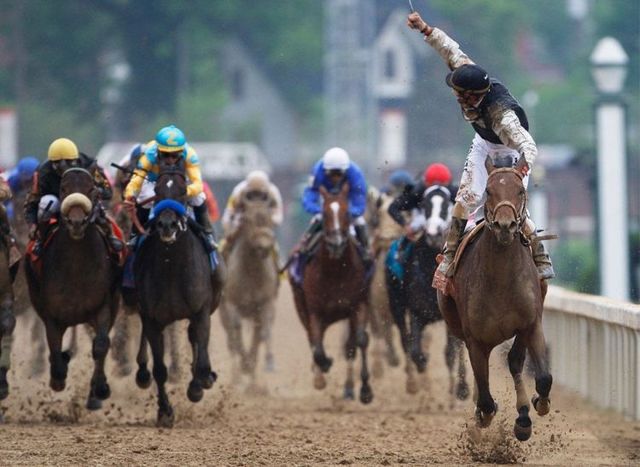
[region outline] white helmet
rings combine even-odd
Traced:
[[[326,170],[338,170],[345,171],[349,168],[350,164],[350,160],[349,155],[344,149],[337,147],[333,147],[325,152],[323,159],[323,168]]]
[[[270,183],[269,177],[267,173],[261,170],[254,170],[247,175],[245,179],[246,183],[246,187],[251,190],[268,190]]]

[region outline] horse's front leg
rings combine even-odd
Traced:
[[[33,361],[31,368],[31,376],[38,376],[45,372],[46,366],[45,358],[46,352],[46,344],[45,327],[42,321],[38,318],[33,310],[29,310],[25,315],[27,320],[31,319],[31,342],[33,345],[32,349],[33,349],[32,357]]]
[[[187,395],[190,401],[197,402],[201,400],[203,396],[203,389],[210,389],[217,378],[216,373],[212,371],[208,352],[208,348],[210,332],[210,315],[207,309],[200,312],[191,318],[188,330],[189,339],[192,347],[193,358],[192,367],[192,379],[187,390]]]
[[[113,318],[111,314],[111,307],[107,303],[99,312],[92,324],[95,334],[92,346],[92,356],[94,360],[94,371],[90,385],[90,391],[87,402],[87,408],[90,410],[96,410],[102,407],[101,401],[110,397],[110,389],[104,369],[105,361],[110,345],[109,332],[113,322]]]
[[[121,310],[118,317],[116,319],[113,340],[113,347],[111,355],[117,366],[117,374],[122,377],[127,376],[132,372],[128,351],[130,336],[130,326],[131,316],[122,310]]]
[[[491,349],[470,337],[466,341],[477,388],[476,413],[476,421],[480,427],[485,427],[489,426],[497,410],[496,404],[490,393],[489,386],[489,370],[488,361]]]
[[[166,334],[168,335],[170,355],[171,362],[168,371],[168,378],[170,383],[176,383],[180,381],[181,377],[181,371],[179,347],[179,322],[174,322],[166,328]]]
[[[313,355],[314,362],[323,373],[327,373],[332,365],[332,359],[327,356],[324,349],[323,342],[324,333],[326,329],[326,327],[319,316],[317,312],[309,312],[309,338]]]
[[[141,333],[138,352],[137,354],[136,361],[138,365],[138,369],[136,373],[136,385],[142,389],[146,389],[150,387],[151,383],[151,375],[148,369],[148,341],[145,335],[143,326],[141,324]]]
[[[347,361],[347,376],[344,388],[344,399],[352,400],[355,399],[354,386],[355,386],[354,379],[354,363],[356,355],[356,329],[353,320],[349,320],[348,335],[345,344],[345,357]]]
[[[262,339],[265,344],[265,371],[270,372],[275,372],[275,363],[272,345],[272,330],[275,317],[275,304],[273,300],[271,300],[265,305],[264,312],[264,317],[263,319],[264,323],[262,327]]]
[[[526,353],[526,348],[523,337],[517,334],[508,356],[509,369],[514,382],[517,398],[516,408],[519,415],[515,422],[514,433],[517,439],[524,442],[530,438],[532,430],[532,423],[529,414],[530,407],[522,375]]]
[[[427,357],[424,353],[422,346],[422,334],[425,327],[424,321],[418,316],[418,312],[415,310],[410,310],[410,349],[411,357],[419,373],[424,373],[428,362]]]
[[[71,356],[69,352],[62,352],[62,341],[66,326],[57,323],[51,319],[45,319],[45,325],[46,335],[50,353],[49,357],[50,367],[50,387],[55,391],[61,391],[65,388],[68,369],[68,364],[70,360]]]
[[[542,328],[541,320],[537,320],[532,329],[527,337],[527,347],[534,364],[535,370],[536,395],[532,398],[533,405],[538,415],[542,416],[547,414],[550,409],[550,402],[549,395],[552,384],[552,376],[549,371],[549,367],[546,353],[546,345]]]
[[[169,400],[165,385],[167,381],[167,368],[164,362],[164,339],[162,326],[147,317],[143,317],[143,331],[148,341],[151,348],[154,363],[153,368],[153,375],[156,382],[158,393],[158,403],[157,426],[170,428],[173,427],[174,419],[174,412]]]
[[[367,359],[367,351],[369,340],[368,334],[366,330],[367,320],[367,314],[365,304],[361,304],[354,313],[350,316],[351,326],[355,328],[356,345],[360,348],[362,361],[361,372],[361,382],[360,399],[361,403],[366,404],[370,403],[373,399],[373,392],[369,382],[369,373]]]
[[[8,301],[0,310],[0,400],[5,399],[8,395],[9,391],[9,387],[7,379],[7,374],[10,368],[11,349],[13,340],[13,333],[16,322],[12,309],[12,304]]]
[[[449,393],[451,397],[451,405],[452,409],[454,405],[454,396],[459,400],[465,400],[469,395],[469,388],[466,379],[466,368],[464,354],[464,349],[461,341],[447,331],[447,340],[445,348],[445,359],[449,374]],[[457,385],[454,369],[456,361],[458,365],[457,374]]]

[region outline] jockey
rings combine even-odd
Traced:
[[[145,152],[139,159],[136,169],[124,192],[125,206],[130,211],[136,210],[136,201],[150,198],[154,196],[154,188],[159,172],[159,164],[161,160],[171,164],[177,163],[180,158],[184,159],[186,175],[189,181],[187,189],[187,202],[193,209],[196,221],[203,229],[208,249],[212,251],[218,247],[215,241],[213,229],[205,201],[206,196],[204,192],[198,156],[194,149],[187,144],[184,133],[174,125],[170,125],[159,130],[154,139],[147,147]],[[151,205],[138,206],[137,213],[139,220],[144,224],[149,218]]]
[[[385,191],[391,196],[395,198],[404,192],[406,186],[413,184],[413,178],[410,173],[405,170],[399,169],[391,173],[389,177],[388,182],[389,186]]]
[[[322,214],[321,197],[319,191],[320,186],[324,186],[329,192],[338,192],[344,183],[349,183],[349,210],[355,230],[356,237],[362,248],[365,261],[370,261],[370,250],[366,222],[364,217],[367,195],[367,187],[363,172],[350,158],[347,152],[343,148],[335,147],[326,151],[322,159],[315,164],[310,183],[304,190],[302,202],[304,209],[313,216],[310,225],[304,235],[300,253],[308,253],[309,244],[315,233],[321,230],[322,226],[321,212]]]
[[[139,160],[146,150],[146,145],[144,144],[138,143],[131,148],[129,152],[117,164],[125,170],[117,169],[114,186],[114,198],[118,200],[124,199],[124,191],[133,176],[132,172],[137,166]]]
[[[256,170],[249,173],[244,180],[235,186],[228,200],[222,219],[225,238],[224,249],[225,254],[229,253],[233,245],[239,229],[242,223],[246,202],[261,200],[269,207],[269,212],[272,224],[276,227],[282,223],[283,219],[282,195],[276,185],[271,182],[267,173],[261,170]],[[277,268],[279,252],[275,243],[273,255]]]
[[[29,237],[35,240],[34,250],[37,254],[45,237],[48,221],[58,213],[60,208],[59,194],[61,177],[66,170],[75,167],[87,169],[93,177],[98,193],[99,201],[112,199],[112,189],[102,169],[97,165],[96,161],[85,154],[80,152],[74,142],[66,138],[59,138],[52,142],[48,150],[48,160],[40,165],[34,175],[31,191],[25,200],[25,219],[29,226]],[[122,250],[123,244],[113,233],[102,204],[98,202],[95,222],[109,240],[110,245],[114,251],[118,252]]]
[[[32,178],[39,165],[39,160],[32,156],[28,156],[21,158],[16,167],[9,172],[8,177],[9,186],[14,196],[16,196],[30,189],[32,184]],[[13,201],[7,202],[7,209],[9,217],[13,219],[15,214]]]
[[[241,224],[245,205],[243,201],[263,200],[267,203],[270,209],[271,222],[277,227],[282,223],[283,217],[282,199],[279,189],[271,182],[267,173],[261,170],[257,170],[249,173],[244,180],[235,186],[230,196],[222,218],[223,227],[226,239],[230,239],[234,237]]]
[[[519,157],[524,157],[527,163],[523,171],[525,190],[528,183],[528,175],[537,155],[536,143],[528,131],[528,122],[525,112],[505,86],[472,61],[445,32],[426,23],[415,11],[408,16],[408,26],[421,32],[426,42],[434,48],[446,62],[451,71],[446,77],[446,83],[451,89],[460,104],[464,119],[470,123],[476,132],[465,165],[453,212],[453,216],[444,252],[444,260],[439,264],[434,282],[444,282],[453,272],[450,268],[468,219],[482,204],[488,175],[484,163],[487,156],[510,154],[516,162]],[[536,241],[533,255],[540,279],[552,279],[555,275],[550,258],[542,242]],[[528,214],[521,233],[530,241],[536,237],[536,229]]]

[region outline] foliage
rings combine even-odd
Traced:
[[[552,257],[557,277],[556,283],[580,292],[594,294],[598,294],[599,284],[599,279],[597,265],[597,250],[591,241],[583,240],[572,240],[561,243],[553,251]]]

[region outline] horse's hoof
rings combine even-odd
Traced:
[[[314,376],[313,385],[316,390],[322,390],[326,388],[327,384],[325,377],[321,374],[318,374]]]
[[[110,388],[109,384],[105,381],[97,383],[96,384],[94,390],[95,395],[97,399],[101,400],[105,400],[109,398],[111,394]]]
[[[426,371],[427,363],[427,359],[424,354],[418,354],[416,355],[412,355],[412,359],[416,366],[417,370],[419,373],[423,373]]]
[[[373,398],[373,393],[371,387],[367,384],[368,385],[363,385],[360,391],[360,402],[363,404],[368,404],[372,402]]]
[[[203,389],[210,389],[217,380],[217,375],[214,371],[210,371],[207,376],[204,377],[200,379],[200,383]]]
[[[417,393],[418,393],[419,389],[417,381],[414,379],[408,379],[406,382],[406,392],[413,395]]]
[[[172,408],[168,408],[167,412],[158,411],[156,426],[162,428],[173,428],[174,422],[174,413]]]
[[[315,363],[320,369],[323,373],[327,373],[331,367],[332,365],[332,359],[323,354],[321,355],[314,355],[314,361]]]
[[[190,401],[194,403],[199,402],[203,397],[204,392],[201,383],[195,380],[192,380],[189,385],[187,392],[187,396]]]
[[[351,385],[347,386],[345,386],[344,391],[343,398],[346,400],[355,400],[355,396],[354,387]]]
[[[54,391],[59,392],[65,389],[66,384],[65,380],[51,379],[50,382],[50,388]]]
[[[479,408],[476,408],[475,417],[477,426],[481,428],[486,428],[490,425],[498,409],[492,413],[486,413],[482,412]]]
[[[102,401],[96,397],[94,397],[90,395],[87,401],[86,407],[88,410],[93,411],[100,410],[102,407]]]
[[[515,422],[514,429],[514,433],[516,437],[519,441],[526,441],[530,438],[532,431],[532,423],[530,418],[528,414],[529,413],[529,409],[526,405],[518,410],[519,414]]]
[[[545,398],[538,396],[534,396],[531,401],[534,408],[539,416],[543,416],[549,413],[550,409],[550,398]]]
[[[464,381],[460,381],[457,386],[456,391],[456,395],[457,399],[462,401],[467,399],[468,398],[470,394],[468,384]]]
[[[146,389],[150,387],[151,383],[151,375],[146,367],[140,367],[136,373],[136,383],[138,387],[142,389]]]

